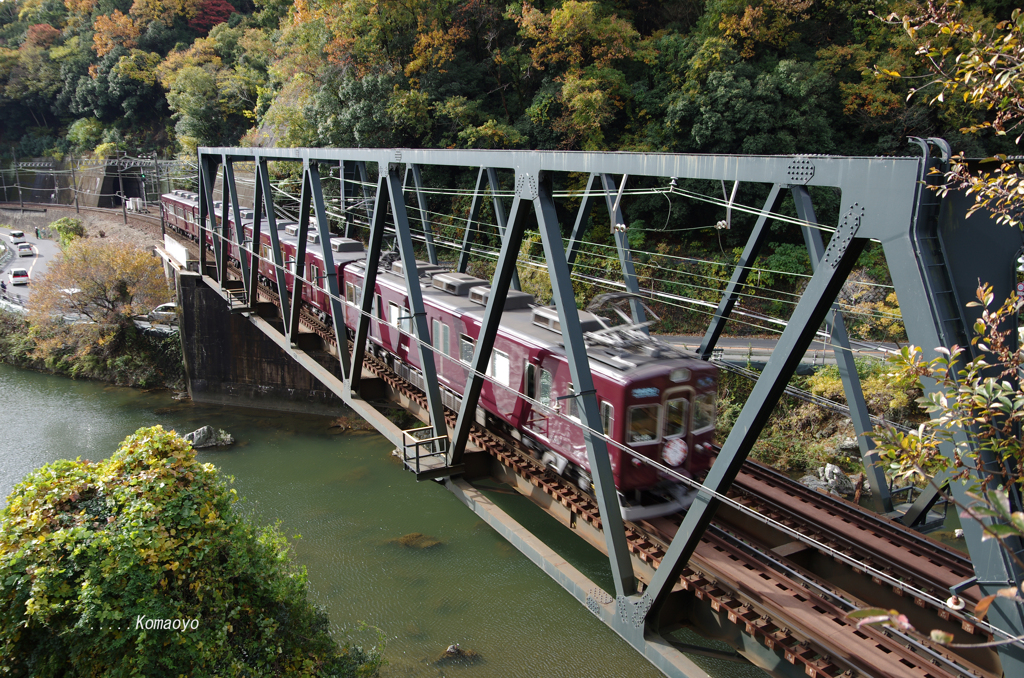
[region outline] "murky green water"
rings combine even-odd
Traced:
[[[287,535],[302,535],[292,543],[296,560],[308,568],[313,598],[328,609],[337,637],[372,644],[374,633],[357,628],[360,621],[380,628],[387,637],[385,676],[561,677],[661,675],[542,572],[440,486],[431,482],[416,483],[390,455],[391,446],[382,437],[369,433],[343,434],[326,419],[179,403],[165,391],[143,392],[42,375],[0,365],[0,494],[4,497],[29,470],[59,458],[104,458],[136,428],[157,424],[185,433],[207,423],[231,432],[240,443],[228,451],[201,453],[201,457],[233,476],[246,512],[260,522],[279,522]],[[543,537],[602,585],[607,563],[556,525]],[[482,660],[468,667],[432,664],[449,644],[456,642],[481,654]],[[719,676],[762,675],[746,666],[693,658]],[[408,548],[392,541],[418,531],[441,543],[426,549]]]

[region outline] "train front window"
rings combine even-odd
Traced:
[[[699,433],[715,426],[716,409],[717,405],[716,400],[716,394],[712,392],[699,395],[694,399],[694,418],[693,427],[695,432]]]
[[[629,424],[627,438],[627,443],[649,443],[658,440],[658,424],[660,405],[652,404],[632,407],[629,414]]]
[[[666,416],[664,430],[664,437],[682,436],[686,434],[688,421],[688,400],[684,398],[669,400],[666,404]]]

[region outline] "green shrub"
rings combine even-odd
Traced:
[[[234,512],[235,491],[227,488],[212,465],[199,463],[190,445],[172,432],[157,427],[140,430],[125,440],[109,461],[59,461],[35,471],[16,486],[0,516],[0,674],[43,678],[91,676],[374,676],[381,663],[378,653],[336,644],[328,635],[326,615],[308,602],[306,572],[289,561],[286,541],[276,528],[255,529]],[[188,629],[155,627],[156,620],[187,622]]]

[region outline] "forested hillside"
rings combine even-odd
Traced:
[[[925,93],[907,99],[908,85],[924,70],[902,28],[885,23],[880,17],[913,12],[918,0],[717,0],[506,3],[492,0],[60,0],[8,0],[0,5],[0,152],[26,157],[114,150],[188,152],[198,145],[296,145],[598,149],[694,152],[888,154],[906,152],[905,137],[941,135],[969,154],[1006,150],[991,139],[958,133],[979,114],[953,102],[933,109]],[[1013,5],[1000,0],[969,3],[970,18],[982,28],[1008,16]],[[899,79],[876,76],[876,67],[901,74]]]

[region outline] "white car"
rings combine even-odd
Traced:
[[[151,322],[158,322],[176,324],[178,320],[178,308],[174,302],[169,302],[161,305],[152,310],[148,315]]]
[[[35,252],[32,245],[28,243],[21,243],[17,245],[17,249],[19,257],[30,256],[34,256]]]
[[[12,243],[17,243],[23,241],[24,237],[24,232],[20,230],[12,230],[9,235],[9,237]]]
[[[8,278],[11,285],[17,285],[28,284],[30,281],[30,277],[28,271],[22,268],[13,268],[8,273]]]

